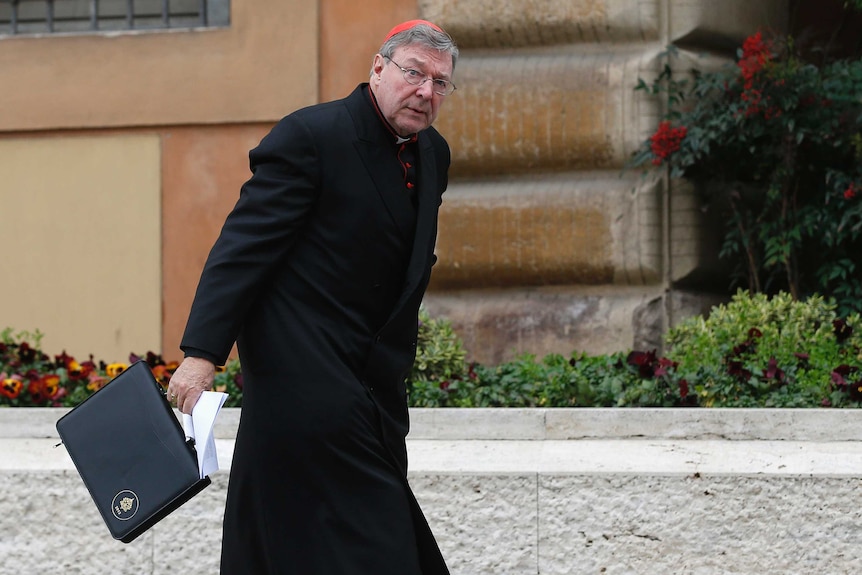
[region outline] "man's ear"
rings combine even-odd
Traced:
[[[379,81],[382,70],[385,65],[385,60],[383,56],[379,54],[376,54],[373,61],[372,68],[373,74],[375,77],[376,81],[380,82]]]

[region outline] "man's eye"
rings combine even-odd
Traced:
[[[420,72],[416,70],[412,69],[409,69],[405,72],[412,78],[419,78],[423,76],[424,75]]]
[[[446,89],[448,85],[448,81],[440,79],[434,79],[433,82],[434,86],[441,89]]]

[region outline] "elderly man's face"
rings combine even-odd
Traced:
[[[390,61],[379,54],[375,56],[372,76],[370,82],[382,114],[399,135],[408,136],[430,126],[436,119],[439,109],[446,97],[435,93],[431,81],[427,81],[418,86],[407,82],[399,65],[404,68],[416,70],[434,79],[451,80],[453,69],[451,55],[425,46],[410,44],[396,49]]]

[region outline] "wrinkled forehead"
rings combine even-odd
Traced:
[[[451,53],[419,44],[408,44],[397,48],[393,51],[392,58],[402,66],[415,68],[434,77],[448,79],[452,76],[453,68]]]

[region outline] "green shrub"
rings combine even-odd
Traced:
[[[423,304],[419,311],[419,323],[416,358],[408,379],[408,401],[412,407],[433,407],[453,405],[448,399],[463,387],[461,380],[467,377],[466,354],[461,340],[454,331],[450,321],[444,318],[432,318]]]
[[[241,365],[239,359],[231,359],[222,368],[217,368],[213,385],[213,390],[229,394],[223,407],[241,407],[242,403],[243,377],[241,370]]]
[[[728,304],[714,307],[708,318],[692,317],[667,332],[668,358],[677,363],[676,376],[692,383],[702,405],[732,407],[794,407],[858,405],[862,357],[860,351],[862,336],[858,313],[842,319],[835,313],[835,304],[816,295],[804,301],[794,301],[790,295],[782,292],[770,298],[763,294],[750,295],[740,290]]]
[[[576,354],[568,358],[558,354],[549,354],[539,361],[533,354],[525,354],[511,361],[494,366],[471,364],[465,377],[440,382],[439,385],[423,384],[421,396],[411,395],[411,406],[421,407],[558,407],[677,406],[692,405],[693,396],[688,396],[671,373],[668,360],[658,357],[652,352],[619,353],[595,356]]]
[[[456,377],[461,377],[465,372],[465,360],[466,354],[461,340],[454,331],[450,321],[444,318],[432,318],[423,305],[419,311],[419,323],[416,358],[408,380],[414,382],[441,382]]]

